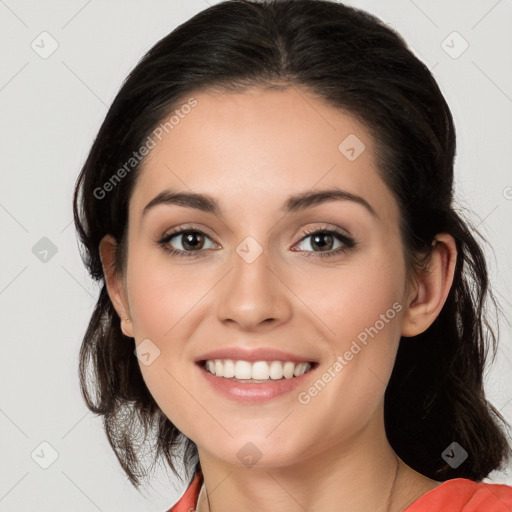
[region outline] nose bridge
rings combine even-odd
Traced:
[[[219,319],[223,321],[230,320],[235,322],[246,328],[253,328],[262,323],[272,319],[274,324],[283,320],[289,315],[290,309],[285,289],[273,271],[268,256],[268,251],[261,246],[254,237],[248,236],[233,251],[231,263],[233,267],[223,285],[218,311]]]

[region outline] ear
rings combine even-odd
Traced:
[[[116,311],[120,318],[121,328],[124,334],[129,337],[134,337],[133,332],[133,326],[131,320],[126,291],[120,270],[115,267],[115,258],[117,247],[117,243],[114,237],[109,234],[103,237],[99,245],[99,252],[105,278],[105,282],[110,299]],[[127,319],[130,321],[125,321]]]
[[[430,261],[426,270],[421,272],[418,276],[412,291],[409,295],[402,321],[402,336],[407,337],[415,336],[423,332],[434,322],[441,310],[449,293],[453,280],[457,256],[456,242],[451,235],[443,233],[436,235]]]

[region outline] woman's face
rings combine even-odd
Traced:
[[[148,388],[167,418],[198,445],[200,454],[238,465],[280,466],[293,464],[337,447],[340,451],[352,446],[356,435],[383,430],[381,419],[384,392],[391,373],[401,333],[406,291],[405,267],[399,230],[399,210],[394,197],[377,173],[374,146],[367,130],[355,120],[304,92],[254,89],[243,93],[197,93],[195,107],[183,109],[178,123],[161,131],[144,163],[129,206],[128,261],[123,277],[125,300],[139,354],[139,365]],[[288,361],[289,365],[270,364],[274,377],[262,384],[246,383],[208,374],[199,361],[206,359],[232,359],[240,377],[265,376],[265,364],[250,365],[250,361]],[[206,201],[155,203],[145,210],[147,204],[164,192],[207,195],[219,209],[206,208]],[[311,370],[296,379],[277,379],[281,367],[287,373],[300,361],[314,363]],[[338,195],[310,196],[321,191],[337,191]],[[189,230],[186,234],[165,235],[178,230]],[[221,366],[230,375],[232,363]],[[180,251],[181,256],[169,254],[168,249]]]

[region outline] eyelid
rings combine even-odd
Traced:
[[[176,227],[170,229],[164,232],[160,239],[167,238],[172,235],[176,235],[186,231],[190,231],[199,232],[203,234],[208,236],[213,242],[215,237],[211,234],[208,228],[200,224],[199,225],[195,224],[187,224],[181,225],[181,224]]]
[[[305,237],[309,236],[318,232],[322,232],[326,231],[335,233],[350,239],[353,239],[353,237],[348,230],[334,224],[326,223],[320,223],[320,225],[316,225],[312,227],[302,227],[299,232],[301,237],[298,241],[302,241]]]

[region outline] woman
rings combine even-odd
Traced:
[[[332,1],[311,0],[223,1],[196,15],[154,46],[128,77],[108,113],[77,182],[74,201],[75,221],[91,276],[104,284],[82,345],[80,360],[82,390],[89,409],[104,416],[106,433],[126,474],[137,488],[147,475],[138,452],[148,433],[154,435],[154,464],[161,455],[179,477],[176,463],[185,465],[188,490],[171,511],[281,510],[424,511],[504,511],[512,508],[512,487],[480,482],[493,470],[503,467],[511,453],[499,422],[504,420],[484,396],[482,376],[487,350],[496,340],[486,329],[484,304],[490,292],[484,255],[469,225],[452,206],[455,135],[451,113],[432,75],[398,35],[373,16]]]

